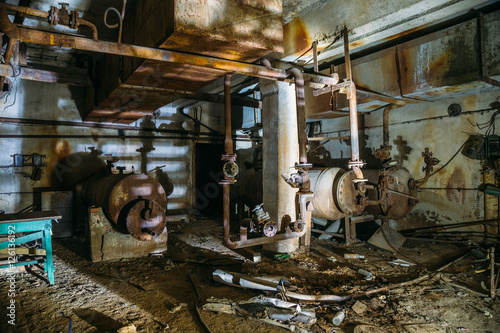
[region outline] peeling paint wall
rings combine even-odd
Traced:
[[[498,108],[500,101],[500,91],[497,91],[460,98],[453,98],[440,101],[415,104],[391,111],[389,122],[391,150],[392,158],[399,161],[416,179],[423,178],[424,159],[421,154],[427,146],[441,162],[433,170],[437,170],[451,158],[468,138],[469,133],[483,133],[474,124],[487,122]],[[468,159],[459,152],[449,165],[432,177],[418,193],[420,201],[407,218],[400,221],[400,228],[411,228],[443,224],[474,221],[498,217],[498,198],[488,196],[485,210],[485,195],[476,189],[483,182],[480,161]],[[368,163],[368,168],[381,168],[380,162],[374,158],[373,152],[382,145],[382,109],[364,115],[364,129],[360,132],[361,158]],[[345,169],[350,156],[350,141],[332,141],[315,151],[311,157],[312,162],[319,166],[338,166]],[[349,136],[347,117],[322,121],[322,135],[335,136]],[[450,103],[460,103],[463,108],[462,114],[456,117],[450,117],[446,111]],[[484,176],[491,182],[491,173]]]
[[[48,187],[59,186],[62,179],[80,166],[81,160],[74,157],[80,153],[89,152],[89,146],[103,151],[102,160],[106,159],[105,154],[113,154],[121,159],[115,166],[126,166],[126,172],[133,170],[146,173],[160,182],[167,192],[172,192],[168,198],[167,214],[184,216],[190,214],[193,198],[192,159],[193,141],[182,139],[164,139],[160,138],[173,135],[166,133],[154,133],[142,131],[127,131],[92,128],[61,126],[14,124],[0,123],[0,135],[60,135],[62,138],[0,138],[0,166],[13,165],[12,155],[36,153],[46,155],[44,172],[40,181],[33,181],[24,176],[31,173],[31,167],[15,168],[0,168],[0,208],[9,213],[15,213],[33,203],[33,187]],[[16,80],[9,98],[0,102],[0,117],[68,121],[80,123],[81,119],[78,110],[83,98],[81,90],[62,85]],[[135,124],[140,127],[153,127],[165,129],[191,129],[192,121],[178,114],[174,108],[162,108],[160,117],[156,119],[143,118]],[[73,156],[71,169],[63,168],[59,162],[67,156]],[[75,135],[90,136],[86,138],[64,138]],[[117,136],[109,138],[103,138],[99,136]],[[134,138],[137,134],[144,138]]]

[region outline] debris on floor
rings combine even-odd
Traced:
[[[500,308],[497,291],[491,296],[491,248],[475,245],[468,246],[408,240],[395,254],[363,242],[348,247],[338,242],[313,238],[310,254],[294,253],[284,260],[274,260],[274,253],[261,250],[262,262],[255,263],[222,246],[221,227],[216,222],[199,221],[170,226],[168,250],[161,255],[91,264],[87,259],[85,244],[76,238],[58,240],[54,243],[56,282],[52,287],[27,271],[15,275],[19,305],[15,332],[46,332],[67,332],[70,318],[75,332],[91,333],[122,330],[126,332],[208,332],[215,332],[281,333],[293,331],[319,333],[343,332],[347,333],[472,332],[500,332]],[[0,295],[8,293],[6,276],[0,276]],[[0,322],[0,332],[11,332],[4,322]],[[346,259],[344,254],[355,254],[358,259]],[[7,306],[5,298],[0,297],[0,307]],[[486,258],[478,258],[480,252]],[[66,317],[58,316],[62,311]]]

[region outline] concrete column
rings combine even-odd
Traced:
[[[279,231],[282,227],[282,222],[286,219],[296,220],[295,198],[297,190],[290,187],[282,178],[282,174],[289,175],[295,171],[294,166],[298,161],[299,152],[298,143],[295,91],[294,85],[286,83],[260,79],[260,86],[263,102],[262,116],[263,130],[263,184],[264,188],[263,195],[264,207],[272,219],[278,223]],[[265,248],[271,251],[282,252],[292,252],[297,250],[299,243],[298,238],[267,245]]]

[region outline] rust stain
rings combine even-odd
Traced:
[[[421,25],[420,27],[416,27],[393,35],[388,37],[383,38],[384,41],[389,41],[394,40],[412,33],[419,31],[423,28]]]
[[[300,55],[307,49],[311,47],[312,41],[305,25],[300,18],[296,18],[284,26],[284,41],[285,55],[290,55],[295,54]]]
[[[465,176],[464,171],[460,168],[456,168],[451,175],[447,183],[447,188],[465,188]],[[465,203],[465,191],[463,191],[452,189],[448,189],[446,192],[446,196],[448,200],[463,204]]]
[[[362,40],[357,40],[359,41],[355,41],[349,44],[349,48],[352,50],[353,49],[361,46],[365,44]]]

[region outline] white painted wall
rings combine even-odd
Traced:
[[[32,188],[52,186],[50,174],[60,159],[71,153],[89,151],[88,146],[102,150],[104,154],[113,154],[121,159],[116,165],[126,166],[128,172],[134,169],[138,172],[145,169],[154,179],[159,175],[153,171],[156,167],[166,165],[162,169],[168,176],[174,186],[173,192],[169,197],[168,210],[188,214],[192,206],[192,159],[193,143],[188,140],[157,139],[166,134],[160,133],[151,134],[153,140],[136,139],[132,137],[141,133],[127,130],[127,139],[81,138],[8,139],[0,138],[0,165],[4,166],[13,164],[12,154],[25,154],[38,153],[48,156],[45,160],[48,164],[40,181],[33,181],[22,176],[21,172],[31,173],[31,167],[17,168],[0,168],[0,208],[9,213],[17,212],[32,203]],[[81,100],[81,91],[64,85],[17,80],[9,97],[5,100],[0,101],[0,117],[82,122],[75,102]],[[0,135],[34,134],[67,135],[118,135],[118,130],[60,126],[24,125],[0,123]],[[186,118],[177,116],[174,108],[163,108],[160,116],[156,121],[156,127],[177,129],[182,128],[191,129],[192,122]],[[137,150],[149,146],[156,148],[143,157]],[[141,126],[142,119],[136,125]]]
[[[422,178],[424,174],[422,170],[424,163],[421,153],[428,147],[441,162],[435,167],[435,171],[447,162],[467,139],[470,133],[485,133],[478,130],[475,124],[487,122],[495,111],[491,106],[500,104],[500,91],[497,91],[458,99],[454,98],[441,101],[413,104],[390,112],[390,142],[392,146],[391,155],[395,160],[399,156],[403,166],[417,179]],[[484,193],[475,190],[483,182],[480,161],[469,159],[459,153],[449,165],[430,179],[418,194],[420,201],[409,216],[400,222],[401,227],[406,228],[437,224],[455,223],[480,220],[484,218]],[[361,159],[366,160],[373,160],[373,151],[382,145],[382,109],[365,115],[366,148],[361,150]],[[325,147],[331,156],[324,157],[324,163],[338,163],[338,159],[349,159],[350,155],[349,142],[330,141]],[[348,136],[348,118],[323,120],[323,133],[332,136]],[[463,107],[463,112],[490,109],[488,111],[465,114],[455,117],[448,117],[447,108],[452,103],[460,103]],[[487,218],[498,218],[498,201],[487,204]],[[407,141],[405,147],[394,142]],[[449,190],[455,187],[459,190]]]

